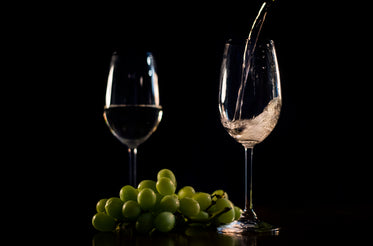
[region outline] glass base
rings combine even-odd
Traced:
[[[219,233],[228,234],[258,234],[275,235],[279,235],[280,229],[281,228],[277,227],[265,222],[257,220],[245,220],[245,219],[241,217],[240,219],[229,224],[221,226],[217,229]]]

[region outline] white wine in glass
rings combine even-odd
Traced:
[[[262,43],[258,43],[252,53],[246,54],[244,42],[235,44],[232,40],[226,43],[220,72],[219,103],[219,109],[221,122],[228,134],[244,147],[245,153],[245,208],[241,217],[238,221],[226,226],[219,228],[223,232],[235,233],[256,232],[278,232],[279,228],[270,225],[259,220],[253,208],[252,183],[252,165],[253,149],[255,145],[263,141],[272,131],[276,125],[279,118],[282,102],[279,70],[277,60],[274,43],[272,40]],[[250,59],[244,59],[244,54],[249,55]]]
[[[112,56],[108,78],[106,93],[104,112],[104,118],[113,135],[124,144],[128,147],[129,157],[129,183],[136,188],[137,165],[136,161],[137,153],[137,147],[149,138],[156,129],[161,120],[163,111],[159,99],[158,76],[154,57],[152,53],[148,52],[141,53],[131,52],[122,54],[115,52]]]

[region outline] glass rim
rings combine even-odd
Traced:
[[[229,38],[229,39],[225,41],[225,45],[243,46],[245,46],[248,38],[242,39],[235,39]],[[271,44],[273,46],[275,43],[273,39],[258,39],[257,42],[257,44]]]

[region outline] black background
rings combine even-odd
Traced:
[[[165,113],[156,132],[138,148],[138,180],[155,178],[159,169],[168,168],[174,172],[178,181],[178,189],[190,184],[198,191],[212,192],[217,189],[225,189],[234,203],[243,207],[244,177],[244,149],[227,134],[220,123],[217,104],[219,71],[224,42],[231,37],[246,37],[260,6],[260,1],[236,2],[217,2],[203,4],[188,1],[165,4],[140,2],[116,4],[92,2],[83,6],[53,6],[43,13],[42,17],[32,22],[25,20],[20,24],[26,31],[17,31],[18,48],[23,56],[16,57],[17,76],[27,67],[31,67],[29,75],[36,77],[31,84],[30,80],[23,94],[32,99],[25,103],[17,93],[23,106],[31,109],[17,121],[18,129],[32,128],[31,137],[23,137],[23,131],[16,131],[26,140],[41,140],[39,144],[27,142],[28,157],[37,160],[38,165],[26,165],[25,171],[48,172],[40,177],[47,179],[36,188],[46,190],[53,186],[71,203],[71,210],[85,215],[89,224],[98,199],[119,195],[120,188],[128,183],[127,166],[128,160],[127,149],[110,132],[103,119],[104,97],[111,53],[116,50],[132,48],[152,51],[157,60],[161,103]],[[371,112],[369,92],[371,85],[367,16],[361,12],[362,6],[348,3],[327,4],[323,1],[287,1],[279,0],[269,14],[263,29],[262,38],[274,39],[276,46],[282,82],[283,104],[280,120],[272,133],[254,149],[254,206],[279,207],[311,207],[315,204],[372,204],[370,166]],[[34,64],[35,59],[43,61]],[[39,178],[31,178],[34,183]]]
[[[74,27],[77,37],[69,36],[76,49],[68,61],[78,65],[76,73],[65,79],[68,100],[70,90],[75,90],[69,120],[74,123],[72,131],[69,161],[75,163],[86,186],[81,196],[87,196],[87,207],[91,212],[98,199],[118,195],[119,189],[127,183],[127,150],[110,132],[105,124],[102,116],[106,83],[111,53],[115,50],[133,48],[153,51],[158,65],[161,104],[164,109],[163,118],[156,132],[138,148],[138,179],[155,179],[157,171],[163,168],[170,168],[176,175],[179,188],[189,184],[201,191],[212,192],[216,189],[227,190],[233,202],[243,207],[244,149],[227,134],[220,124],[217,103],[219,70],[224,41],[232,36],[245,37],[260,6],[259,0],[241,6],[237,3],[215,3],[214,7],[191,4],[177,4],[168,6],[138,5],[125,5],[89,6],[78,25]],[[256,146],[254,150],[254,204],[266,206],[309,206],[315,203],[371,203],[370,161],[368,157],[370,126],[368,100],[364,94],[368,90],[364,43],[360,39],[362,27],[351,21],[347,13],[339,12],[336,6],[318,5],[314,2],[299,3],[295,6],[287,1],[279,1],[269,14],[263,29],[262,38],[274,39],[276,45],[281,75],[283,98],[281,117],[275,129],[266,140]]]

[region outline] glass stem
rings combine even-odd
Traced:
[[[129,184],[136,188],[137,186],[137,179],[136,181],[137,173],[137,148],[128,148],[129,158]]]
[[[253,147],[249,147],[249,148],[245,147],[245,209],[243,214],[243,218],[246,220],[250,220],[255,221],[257,220],[257,217],[253,209],[252,185],[252,177],[253,179],[252,171],[253,151]]]

